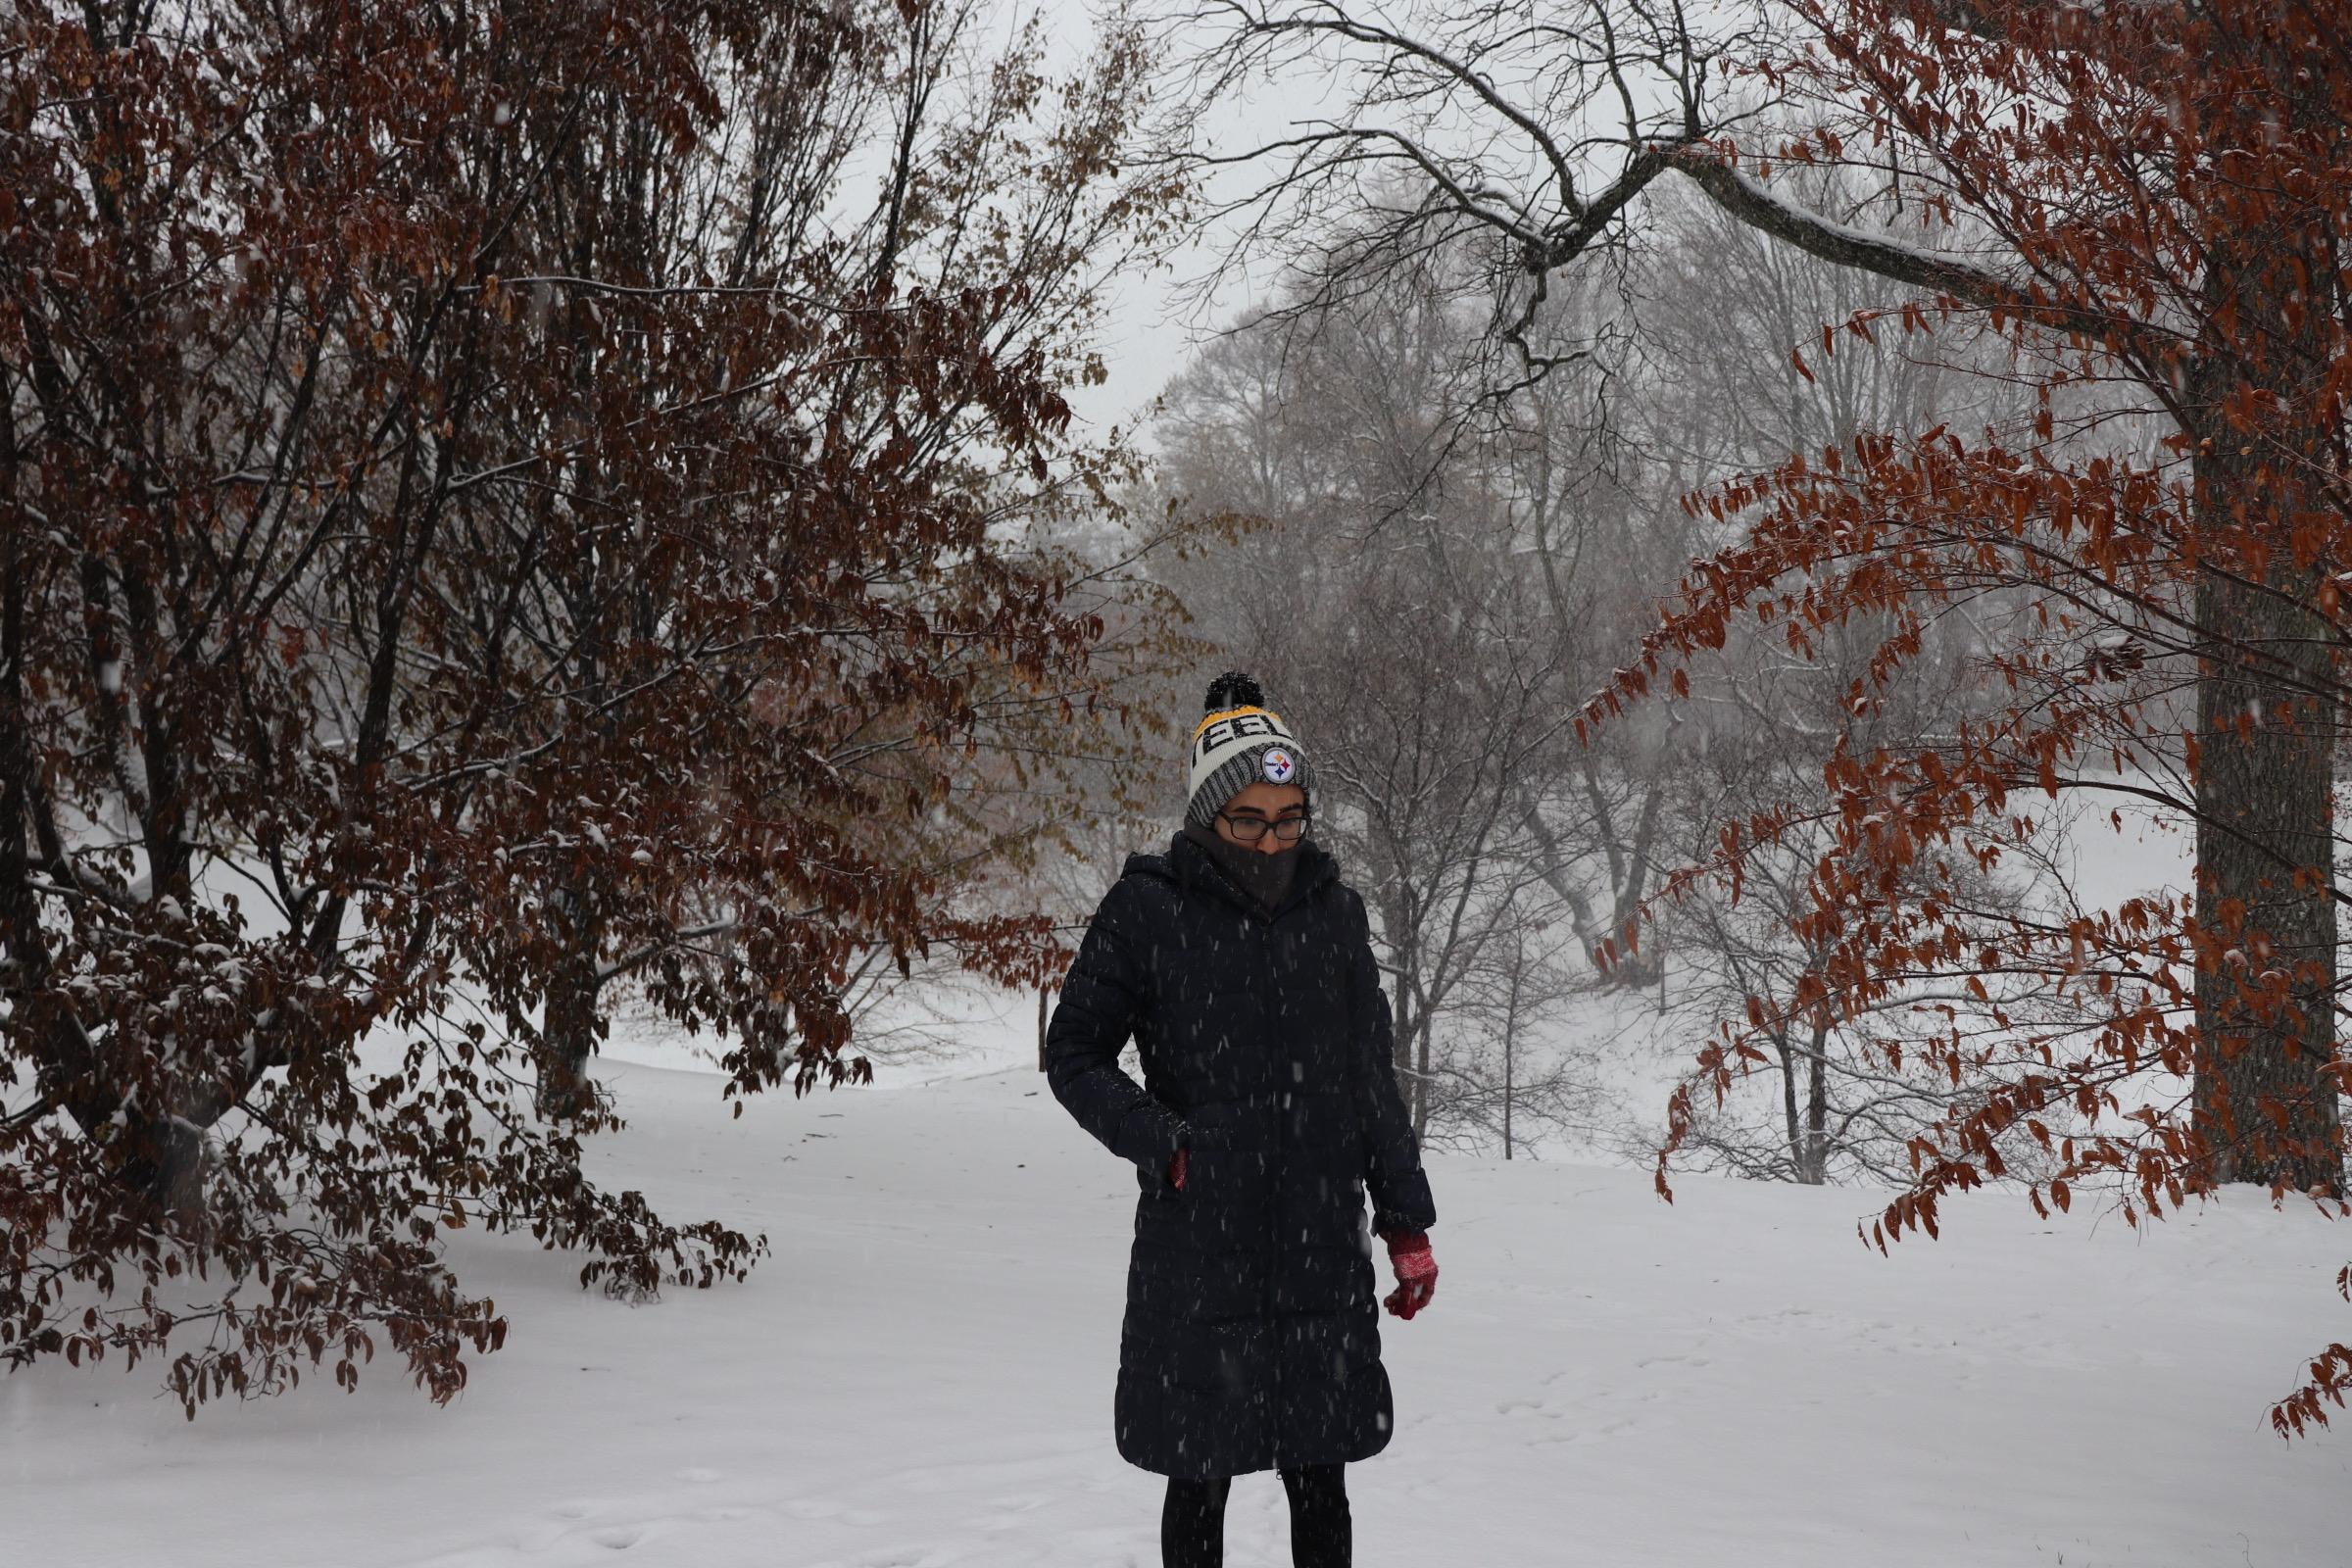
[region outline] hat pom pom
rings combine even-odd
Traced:
[[[1209,685],[1204,704],[1204,712],[1217,712],[1239,708],[1263,708],[1265,700],[1262,688],[1254,677],[1244,672],[1230,671],[1216,677]]]

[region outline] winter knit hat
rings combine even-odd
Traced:
[[[1193,732],[1188,755],[1190,799],[1185,822],[1206,829],[1237,793],[1255,782],[1299,786],[1311,805],[1313,774],[1307,759],[1278,714],[1265,708],[1262,689],[1253,676],[1230,671],[1210,682],[1205,702],[1206,715]]]

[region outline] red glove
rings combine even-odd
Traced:
[[[1392,1314],[1408,1321],[1432,1300],[1439,1272],[1426,1233],[1394,1233],[1386,1236],[1393,1269],[1398,1282],[1397,1288],[1385,1298],[1384,1304]]]
[[[1172,1156],[1167,1169],[1167,1178],[1176,1190],[1182,1191],[1185,1184],[1188,1161],[1188,1148],[1181,1145]]]

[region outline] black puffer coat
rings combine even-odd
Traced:
[[[1141,1188],[1114,1413],[1119,1451],[1134,1465],[1173,1477],[1207,1480],[1271,1468],[1355,1461],[1384,1448],[1393,1423],[1389,1383],[1379,1360],[1378,1307],[1363,1208],[1369,1188],[1375,1232],[1426,1230],[1435,1211],[1391,1063],[1390,1011],[1373,962],[1362,900],[1339,881],[1336,864],[1309,842],[1289,894],[1272,913],[1239,891],[1202,848],[1178,836],[1166,856],[1134,856],[1102,905],[1069,973],[1046,1042],[1050,1080],[1056,1097],[1087,1130],[1136,1167]],[[1139,1045],[1145,1087],[1119,1069],[1118,1055],[1131,1035]],[[1187,1184],[1179,1193],[1165,1175],[1177,1147],[1189,1147]]]

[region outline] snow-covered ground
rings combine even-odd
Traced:
[[[519,1242],[461,1236],[456,1262],[513,1320],[510,1348],[480,1361],[461,1402],[435,1410],[381,1363],[352,1396],[323,1380],[278,1401],[210,1408],[192,1425],[155,1392],[154,1371],[40,1369],[0,1381],[0,1562],[31,1568],[168,1563],[175,1568],[600,1566],[1153,1565],[1159,1483],[1115,1458],[1107,1425],[1133,1184],[1004,1053],[991,1069],[948,1081],[761,1102],[731,1121],[710,1074],[607,1062],[632,1129],[600,1150],[601,1172],[680,1217],[715,1215],[768,1235],[775,1252],[747,1283],[630,1308],[576,1290],[573,1262]],[[2136,1235],[2115,1220],[2041,1222],[2014,1196],[1982,1195],[1951,1209],[1943,1241],[1908,1241],[1883,1259],[1854,1239],[1868,1195],[1686,1180],[1670,1208],[1634,1170],[1434,1157],[1443,1284],[1431,1313],[1387,1332],[1400,1426],[1389,1453],[1349,1472],[1364,1568],[1562,1564],[1614,1568],[1941,1568],[1945,1565],[2338,1565],[2352,1553],[2352,1428],[2286,1446],[2263,1418],[2309,1349],[2352,1331],[2330,1285],[2352,1228],[2232,1200]],[[1228,1562],[1286,1563],[1279,1485],[1262,1476],[1235,1488]]]

